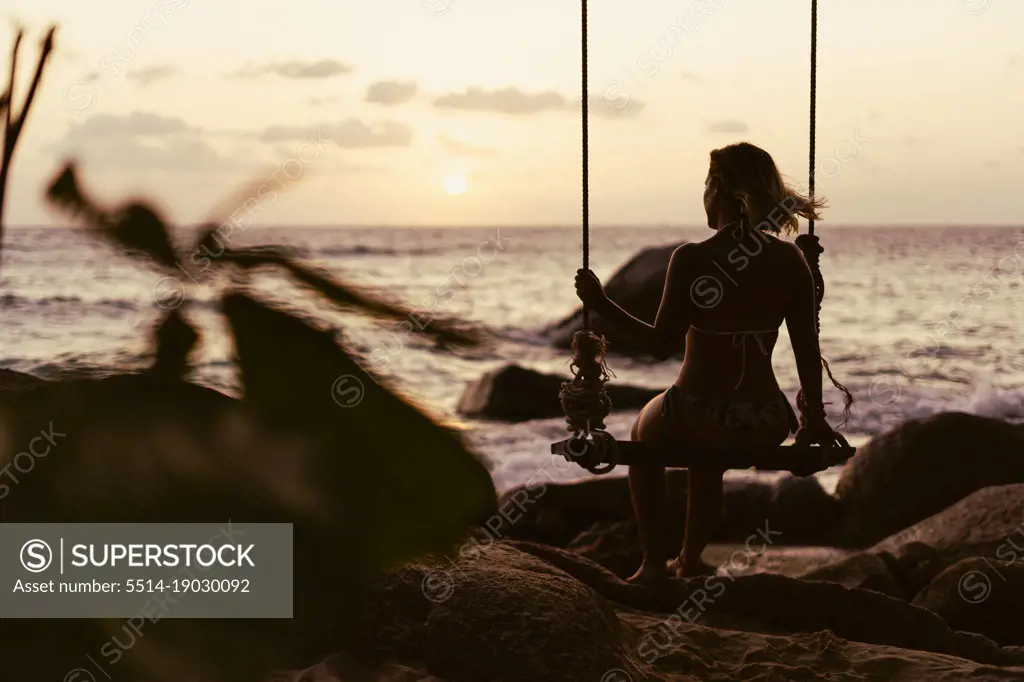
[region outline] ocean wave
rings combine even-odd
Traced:
[[[935,345],[925,344],[924,346],[916,348],[912,351],[906,354],[906,358],[914,359],[919,358],[945,359],[956,358],[966,358],[977,357],[981,354],[981,350],[976,348],[957,348],[943,344]]]
[[[319,248],[311,251],[310,256],[315,257],[365,256],[425,255],[436,254],[443,252],[440,248],[419,247],[404,249],[359,245],[352,246],[336,246]]]
[[[15,310],[19,310],[43,307],[77,306],[92,309],[98,309],[107,308],[119,310],[136,310],[139,306],[138,301],[117,298],[113,299],[106,298],[95,300],[85,300],[78,296],[50,296],[38,298],[24,297],[9,293],[0,296],[0,307]]]
[[[112,312],[139,312],[145,310],[168,310],[151,299],[104,298],[91,300],[84,299],[78,296],[51,296],[38,298],[24,297],[13,294],[0,295],[0,308],[19,312],[76,307],[83,315],[92,312],[102,314]],[[203,310],[219,310],[220,302],[216,297],[188,299],[189,308]]]

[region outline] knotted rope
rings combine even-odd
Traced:
[[[572,360],[569,367],[575,378],[562,383],[559,396],[569,431],[588,434],[605,428],[604,420],[611,411],[611,401],[605,389],[605,384],[611,376],[606,363],[607,344],[605,338],[590,331],[589,309],[584,302],[582,313],[582,329],[574,334],[572,345]],[[589,269],[589,205],[588,98],[588,40],[587,1],[582,0],[582,68],[581,72],[582,100],[582,259],[584,271]]]
[[[815,190],[816,114],[816,64],[817,42],[817,0],[811,0],[811,26],[809,136],[809,182],[808,193],[813,205]],[[819,238],[814,233],[814,218],[809,218],[808,223],[808,233],[797,236],[796,241],[811,269],[815,291],[815,331],[820,334],[820,312],[825,289],[824,281],[820,266],[820,256],[824,249],[820,244]],[[821,362],[832,384],[844,393],[843,426],[848,422],[853,399],[849,389],[835,379],[827,361],[822,357]],[[806,426],[806,418],[809,413],[817,411],[821,415],[824,411],[824,405],[808,405],[802,390],[798,392],[797,403],[800,414],[800,426]]]
[[[569,430],[575,433],[583,432],[588,434],[592,431],[605,429],[604,420],[612,410],[611,401],[605,389],[605,384],[612,375],[606,364],[607,345],[604,338],[586,330],[574,333],[572,345],[573,358],[569,366],[575,378],[562,383],[559,397]]]

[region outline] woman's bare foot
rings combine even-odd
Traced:
[[[644,561],[641,566],[635,574],[627,579],[627,582],[636,583],[651,583],[664,581],[669,577],[664,566],[653,562]]]
[[[702,561],[692,564],[684,564],[678,557],[667,562],[666,566],[666,570],[669,576],[682,578],[700,576],[711,576],[716,575],[718,568]]]

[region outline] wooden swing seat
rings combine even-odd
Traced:
[[[581,466],[594,473],[605,473],[620,465],[626,466],[656,463],[669,468],[704,467],[726,469],[754,469],[766,471],[788,471],[797,476],[807,476],[847,462],[857,452],[855,447],[823,447],[816,445],[783,445],[753,449],[722,449],[700,448],[680,443],[660,445],[634,441],[618,441],[603,433],[594,434],[593,440],[574,437],[551,444],[551,452]]]

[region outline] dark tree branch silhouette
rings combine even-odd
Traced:
[[[25,32],[19,29],[16,34],[12,51],[10,74],[7,88],[0,96],[0,108],[4,113],[3,144],[2,159],[0,159],[0,267],[2,267],[2,256],[4,221],[4,211],[7,181],[16,145],[28,115],[38,87],[48,58],[53,49],[55,32],[57,27],[53,25],[48,30],[43,41],[35,72],[24,102],[18,115],[14,115],[14,89],[16,78],[18,52]]]

